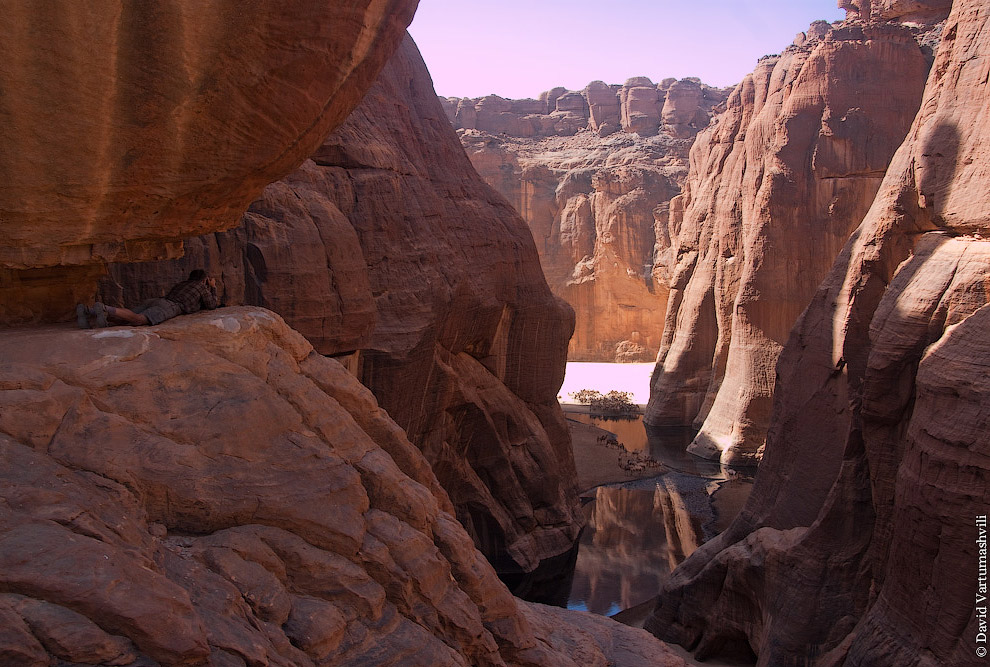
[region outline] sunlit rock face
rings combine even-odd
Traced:
[[[138,261],[178,256],[184,238],[234,226],[265,185],[297,167],[357,104],[399,42],[416,8],[417,0],[264,2],[178,0],[150,5],[104,0],[94,3],[19,3],[4,10],[4,39],[0,49],[0,143],[4,146],[0,162],[0,323],[50,321],[69,314],[76,298],[92,291],[100,266],[109,261]]]
[[[951,7],[953,0],[839,0],[838,5],[847,11],[847,18],[866,20],[873,19],[896,20],[902,22],[921,22],[942,20]]]
[[[764,456],[749,505],[726,533],[705,545],[676,571],[649,624],[655,633],[696,648],[699,656],[713,654],[741,638],[759,654],[760,664],[886,665],[973,664],[980,621],[974,609],[979,575],[978,518],[990,502],[990,446],[985,435],[990,404],[986,370],[990,313],[987,268],[990,257],[990,205],[985,195],[985,175],[990,166],[990,95],[985,82],[990,53],[990,7],[977,0],[958,0],[952,7],[917,117],[893,160],[870,210],[844,248],[791,334],[778,365],[779,384]]]
[[[472,163],[485,180],[514,206],[530,225],[551,288],[575,309],[577,324],[567,353],[572,361],[654,361],[658,352],[668,288],[665,276],[651,272],[655,254],[669,251],[671,232],[668,225],[668,201],[678,193],[687,173],[688,151],[695,135],[706,125],[714,107],[725,99],[727,92],[713,89],[694,79],[668,79],[658,84],[639,76],[621,86],[595,81],[579,92],[554,89],[541,96],[545,109],[540,116],[538,100],[504,100],[492,116],[492,97],[476,100],[453,98],[444,101],[457,108],[453,121]]]
[[[324,354],[358,353],[356,373],[426,456],[454,504],[458,516],[483,552],[503,571],[531,571],[541,560],[570,550],[582,523],[576,491],[576,476],[566,425],[555,397],[562,381],[573,314],[548,289],[530,233],[516,212],[475,174],[438,102],[425,66],[412,40],[408,37],[358,108],[295,174],[269,186],[243,217],[241,228],[189,241],[181,261],[115,266],[103,290],[106,297],[131,303],[162,292],[191,269],[203,265],[221,280],[227,304],[259,304],[280,313]]]
[[[671,250],[657,258],[656,271],[670,276],[670,297],[645,422],[655,425],[693,425],[700,430],[689,452],[728,463],[752,463],[759,459],[769,423],[777,360],[791,327],[808,304],[846,240],[869,209],[891,157],[907,131],[919,105],[929,62],[919,43],[929,30],[884,22],[849,22],[833,27],[819,21],[779,56],[765,57],[730,96],[726,108],[698,138],[691,152],[691,169],[684,192],[670,204]]]
[[[272,312],[255,308],[233,308],[181,317],[159,326],[78,331],[66,328],[28,329],[0,333],[0,478],[0,661],[26,667],[56,664],[150,665],[514,665],[641,664],[684,665],[653,637],[610,621],[518,602],[509,593],[451,513],[453,506],[422,455],[366,389],[338,363],[323,356]]]

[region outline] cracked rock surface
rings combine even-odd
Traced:
[[[209,665],[575,665],[569,647],[581,646],[582,664],[606,664],[619,646],[639,645],[633,664],[682,664],[647,634],[600,618],[601,632],[580,617],[528,606],[513,599],[451,513],[452,505],[422,456],[363,386],[339,364],[314,352],[310,344],[269,310],[233,308],[181,317],[155,327],[71,331],[63,329],[5,331],[0,339],[0,486],[0,662],[6,664]]]

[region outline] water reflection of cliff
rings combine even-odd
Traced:
[[[666,537],[664,532],[662,515],[658,516],[651,493],[642,490],[610,489],[600,488],[594,501],[587,506],[589,516],[579,553],[580,567],[576,570],[571,590],[571,607],[585,607],[590,612],[608,615],[642,602],[638,592],[656,589],[670,570],[665,561],[650,556],[666,550]]]
[[[582,537],[569,606],[608,615],[641,603],[655,595],[670,572],[702,543],[706,512],[697,513],[699,494],[708,499],[703,484],[689,484],[682,490],[661,480],[649,480],[653,488],[598,488],[593,501],[587,505],[588,524]]]
[[[636,606],[655,596],[671,571],[702,544],[723,530],[745,503],[752,483],[752,471],[735,470],[693,456],[683,451],[692,434],[645,429],[641,421],[607,420],[572,414],[568,416],[612,432],[630,450],[648,454],[662,463],[662,474],[653,478],[595,489],[593,500],[585,506],[587,525],[581,539],[568,606],[608,615]]]

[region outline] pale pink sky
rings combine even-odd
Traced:
[[[753,69],[760,55],[780,52],[815,19],[840,20],[846,16],[833,0],[572,0],[422,0],[410,30],[428,64],[438,94],[445,96],[478,97],[493,93],[509,98],[536,97],[543,91],[559,85],[577,91],[594,79],[618,84],[633,76],[646,76],[657,82],[664,78],[696,76],[712,86],[732,86]]]

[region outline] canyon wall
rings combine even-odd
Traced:
[[[667,204],[678,192],[687,174],[688,151],[697,132],[707,124],[713,108],[724,100],[727,93],[702,84],[696,79],[667,79],[656,85],[645,77],[636,77],[619,86],[593,82],[580,92],[556,88],[543,94],[539,100],[507,100],[494,95],[478,99],[440,98],[471,160],[480,175],[518,210],[531,228],[550,287],[575,309],[576,325],[567,356],[572,361],[654,361],[658,352],[668,288],[665,275],[651,273],[655,252],[665,256],[670,246]]]
[[[76,301],[91,293],[106,261],[139,261],[180,255],[181,239],[236,225],[242,212],[266,184],[296,168],[355,107],[397,45],[417,6],[416,0],[356,1],[306,0],[290,5],[269,0],[247,4],[234,0],[207,3],[183,0],[147,7],[120,0],[104,0],[93,5],[22,3],[5,11],[5,37],[0,48],[0,89],[11,92],[0,99],[0,179],[4,184],[0,200],[0,324],[67,320]]]
[[[699,136],[691,151],[691,169],[683,193],[670,204],[671,250],[658,258],[655,270],[670,279],[670,298],[645,422],[655,425],[693,425],[700,430],[688,451],[727,463],[754,463],[762,454],[774,392],[776,362],[789,332],[846,241],[868,210],[889,162],[918,109],[930,58],[922,48],[932,29],[884,21],[850,21],[834,26],[818,21],[779,56],[766,56],[732,93],[723,112]]]
[[[424,453],[476,544],[502,572],[530,571],[544,559],[570,550],[582,523],[569,436],[555,396],[562,382],[567,341],[574,321],[569,308],[551,294],[542,275],[534,244],[524,222],[472,169],[436,98],[426,67],[408,36],[361,104],[298,171],[269,187],[244,215],[240,228],[187,241],[183,260],[114,266],[101,292],[110,301],[133,303],[165,291],[191,269],[202,265],[220,280],[227,305],[256,304],[278,312],[324,355],[348,355],[357,375],[375,394],[380,404]]]
[[[579,664],[684,665],[653,637],[604,618],[527,604],[513,598],[452,514],[452,505],[421,453],[342,364],[323,356],[272,312],[255,308],[231,308],[179,318],[158,326],[81,331],[50,327],[0,332],[0,525],[0,663],[22,667],[43,667],[53,664],[154,665],[509,665],[574,667]]]
[[[779,380],[762,464],[748,506],[725,533],[703,546],[677,570],[659,600],[648,627],[657,634],[695,649],[699,658],[722,653],[742,644],[757,652],[760,665],[897,665],[976,664],[981,617],[976,613],[982,529],[977,523],[990,501],[990,447],[986,437],[990,395],[986,374],[990,312],[990,206],[984,190],[990,163],[990,91],[985,84],[990,67],[990,9],[980,0],[957,0],[952,5],[917,117],[894,157],[868,214],[847,242],[788,339],[778,365]]]

